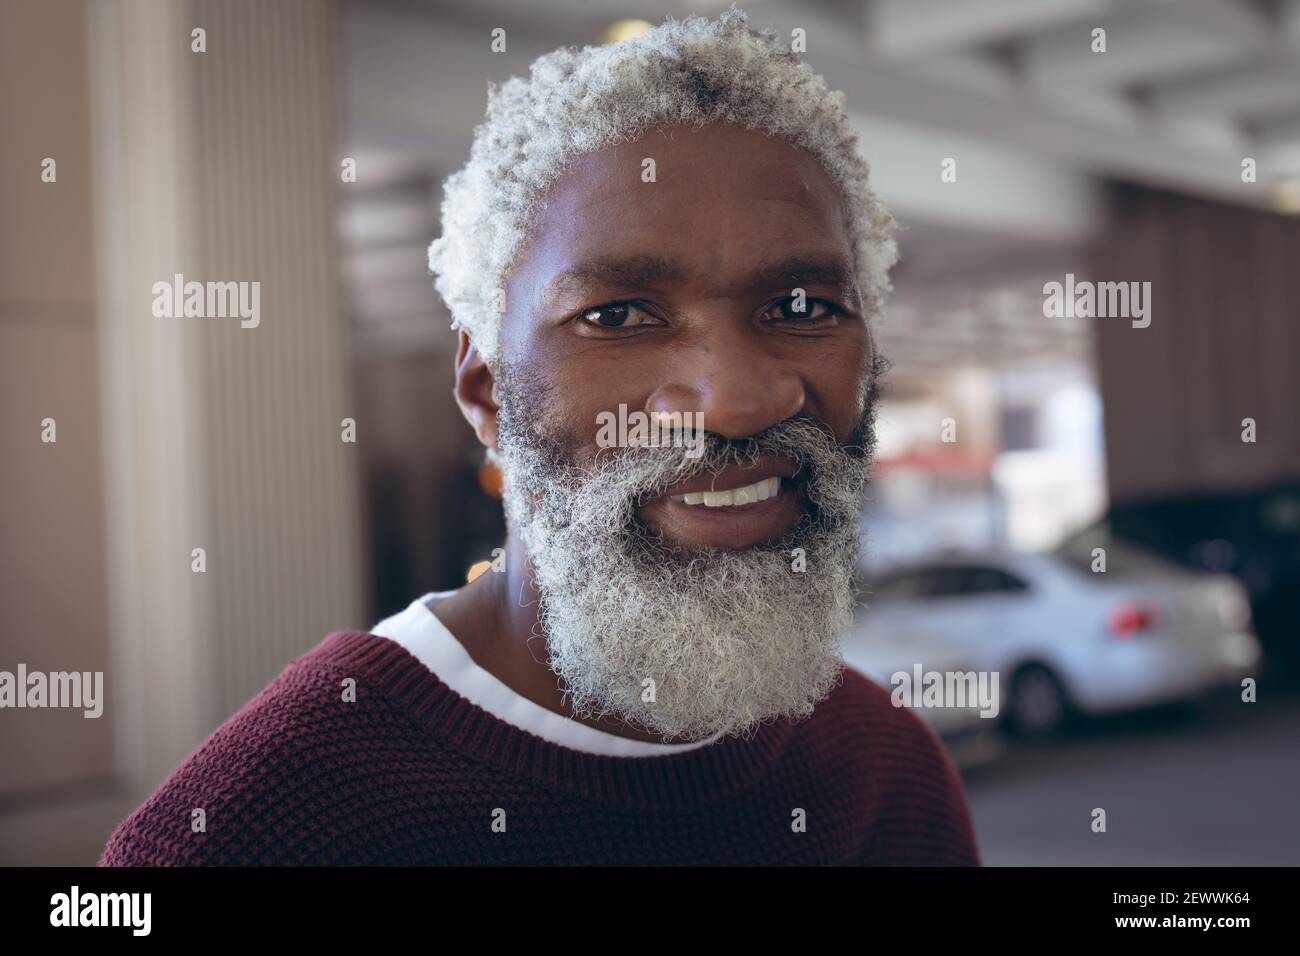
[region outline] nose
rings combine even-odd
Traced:
[[[675,356],[667,381],[650,393],[645,410],[652,417],[679,411],[701,413],[703,429],[730,439],[749,437],[803,411],[807,400],[803,381],[797,370],[774,354],[759,332],[725,321],[719,321],[707,335],[702,334],[683,344],[681,355]]]

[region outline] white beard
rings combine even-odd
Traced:
[[[539,613],[551,668],[560,678],[575,714],[586,719],[611,715],[668,739],[698,740],[721,734],[746,735],[768,720],[809,715],[838,682],[842,665],[837,637],[852,620],[859,535],[857,522],[870,454],[870,422],[853,454],[808,419],[788,420],[752,439],[729,442],[709,433],[704,455],[691,460],[681,448],[639,448],[602,452],[593,470],[583,471],[560,459],[560,452],[516,421],[504,402],[498,419],[507,516],[527,548],[541,602]],[[737,550],[711,549],[688,552],[670,547],[649,533],[636,517],[637,504],[682,480],[755,459],[762,452],[786,454],[802,464],[799,487],[812,508],[779,544]],[[806,570],[796,572],[796,548],[803,548]]]

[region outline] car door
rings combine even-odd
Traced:
[[[925,638],[961,650],[965,659],[983,670],[998,667],[1006,645],[1016,640],[1018,610],[1028,590],[1022,580],[998,567],[973,564],[955,564],[929,567],[915,571],[902,587],[895,582],[875,610],[881,612],[871,628],[891,640],[905,641]]]
[[[1031,599],[1030,587],[1023,579],[999,566],[973,563],[949,569],[949,578],[944,589],[945,603],[944,632],[954,644],[960,644],[966,649],[968,659],[982,670],[1000,670],[1014,649],[1023,641],[1025,610]]]
[[[924,566],[887,576],[868,585],[863,633],[872,647],[894,659],[911,659],[913,655],[950,657],[953,653],[962,654],[969,643],[968,636],[960,625],[960,606],[956,603],[959,581],[946,567]]]
[[[929,670],[955,658],[959,653],[940,632],[932,618],[933,606],[925,597],[936,585],[931,568],[921,568],[897,572],[869,580],[865,585],[865,606],[860,608],[855,616],[855,627],[844,636],[843,646],[846,662],[886,684],[890,674],[900,670],[910,672],[917,662]]]

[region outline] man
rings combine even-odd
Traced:
[[[467,166],[447,181],[442,236],[430,248],[430,264],[459,331],[454,397],[503,475],[509,534],[498,566],[455,593],[426,595],[370,633],[336,633],[300,659],[207,740],[111,838],[102,863],[978,864],[962,783],[937,738],[913,713],[892,707],[888,692],[841,666],[836,639],[851,617],[858,517],[870,455],[878,357],[870,332],[895,254],[890,217],[872,193],[839,97],[771,35],[755,34],[736,9],[714,20],[671,21],[628,43],[552,53],[492,94]]]

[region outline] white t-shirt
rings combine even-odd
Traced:
[[[444,597],[454,592],[431,592],[411,603],[407,609],[380,622],[369,632],[398,643],[455,692],[503,721],[558,745],[593,754],[628,757],[669,755],[710,745],[722,737],[722,732],[709,739],[682,744],[664,744],[630,739],[600,730],[544,708],[514,691],[485,669],[476,664],[464,647],[427,606],[428,600]]]

